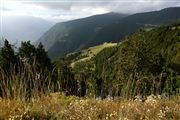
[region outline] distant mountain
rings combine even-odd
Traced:
[[[151,27],[157,26],[174,22],[178,20],[180,20],[180,7],[175,7],[171,8],[166,8],[159,11],[155,11],[143,13],[139,13],[128,16],[118,22],[111,24],[105,27],[99,31],[95,38],[95,42],[96,40],[111,41],[116,41],[116,42],[123,38],[127,35],[129,35],[133,33],[138,29],[142,27],[142,28]]]
[[[139,13],[135,14],[129,16],[116,13],[111,13],[100,15],[98,15],[86,18],[69,21],[68,22],[58,23],[55,25],[41,37],[38,41],[43,43],[48,51],[48,53],[51,58],[55,58],[61,56],[66,53],[73,52],[71,51],[76,51],[87,48],[92,46],[101,44],[105,42],[115,42],[119,41],[127,35],[129,35],[133,33],[138,29],[143,27],[144,28],[159,26],[159,25],[166,24],[173,22],[179,19],[180,19],[180,7],[175,7],[173,8],[168,8],[157,11],[143,13]]]
[[[8,39],[9,41],[16,42],[18,41],[19,42],[23,40],[31,40],[33,42],[39,39],[44,33],[45,32],[53,26],[54,24],[53,22],[47,21],[43,19],[34,17],[13,16],[3,16],[2,19],[3,25],[2,23],[3,32],[3,36],[1,32],[1,37]]]
[[[95,35],[104,27],[107,25],[117,22],[121,19],[126,16],[126,15],[115,13],[109,13],[107,14],[97,15],[81,19],[74,20],[66,22],[58,23],[55,25],[40,38],[38,42],[42,42],[44,45],[47,50],[48,48],[48,52],[51,58],[54,57],[55,57],[65,54],[63,53],[68,53],[74,51],[80,50],[86,48],[90,46],[97,45],[95,41],[94,40]]]

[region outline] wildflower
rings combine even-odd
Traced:
[[[161,111],[157,114],[159,118],[161,118],[165,117],[165,112],[161,110],[159,110]]]
[[[137,95],[136,97],[135,95],[135,100],[133,101],[138,102],[142,102],[141,96]]]
[[[167,112],[171,110],[170,109],[167,105],[165,108],[166,113]]]

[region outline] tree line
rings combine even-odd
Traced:
[[[46,52],[41,42],[36,47],[29,42],[31,41],[28,41],[22,42],[20,47],[15,51],[13,47],[8,41],[9,40],[4,40],[4,44],[0,49],[0,97],[5,98],[17,98],[19,97],[23,99],[29,99],[33,97],[39,96],[41,94],[46,94],[44,93],[63,91],[68,95],[78,95],[77,90],[77,84],[75,80],[74,79],[74,75],[71,71],[71,70],[68,66],[63,60],[60,60],[52,62],[51,61]]]

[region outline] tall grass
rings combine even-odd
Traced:
[[[52,81],[52,73],[51,73],[48,71],[47,71],[43,73],[36,70],[35,70],[33,66],[27,64],[26,66],[20,67],[17,68],[13,67],[8,72],[0,68],[0,94],[2,98],[11,99],[15,99],[28,100],[32,98],[35,98],[39,96],[43,93],[48,93],[54,90],[53,88],[54,88]]]
[[[55,74],[58,76],[54,76],[55,70],[50,71],[48,70],[37,70],[35,66],[28,64],[27,64],[17,67],[10,67],[13,68],[8,71],[8,72],[0,68],[0,97],[7,99],[12,99],[29,100],[40,97],[44,94],[48,94],[54,92],[61,91],[65,90],[61,88],[65,85],[70,91],[72,87],[73,89],[73,84],[71,80],[68,84],[67,80],[72,78],[69,78],[67,75],[67,79],[61,77],[62,74]],[[101,89],[101,93],[99,95],[103,98],[104,98],[110,95],[110,96],[114,97],[116,96],[120,96],[127,99],[134,99],[136,95],[140,95],[143,97],[153,94],[155,95],[164,94],[170,98],[176,95],[179,95],[179,89],[176,85],[176,81],[172,74],[171,74],[164,80],[163,76],[155,76],[151,75],[147,76],[136,76],[130,75],[126,82],[122,85],[121,86],[122,83],[117,84],[113,83],[103,83],[108,85],[102,85]],[[95,82],[91,84],[86,81],[85,81],[87,85],[86,90],[86,91],[90,92],[87,90],[94,87],[94,91],[91,89],[90,93],[88,93],[87,96],[90,94],[91,97],[95,96],[97,88],[95,86]],[[66,72],[62,75],[65,77]],[[80,88],[82,86],[76,86]],[[59,80],[62,79],[64,80]],[[69,85],[71,86],[66,86]]]
[[[178,78],[174,77],[173,74],[166,75],[166,77],[164,77],[163,73],[161,74],[156,76],[152,75],[145,75],[135,76],[135,77],[131,75],[129,77],[122,87],[120,88],[121,94],[118,96],[122,96],[124,98],[129,99],[133,99],[138,95],[146,99],[146,97],[152,94],[157,95],[164,95],[169,97],[169,99],[180,95],[180,87],[178,83]],[[119,91],[119,89],[116,90]]]

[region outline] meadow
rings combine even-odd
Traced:
[[[167,120],[180,120],[180,97],[175,97],[170,100],[164,96],[157,96],[151,95],[147,97],[144,101],[140,96],[136,96],[133,100],[129,100],[119,97],[112,98],[108,96],[106,99],[90,98],[81,98],[73,96],[66,96],[62,93],[50,93],[52,94],[43,95],[36,99],[32,99],[28,102],[20,100],[16,100],[0,99],[0,119],[17,120],[32,120],[30,119],[39,120]]]

